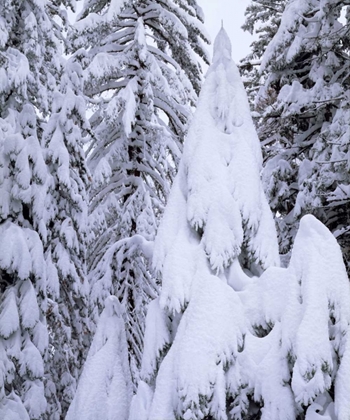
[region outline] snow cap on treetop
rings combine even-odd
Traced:
[[[213,64],[224,61],[231,61],[232,57],[232,47],[231,42],[226,31],[225,30],[222,26],[218,34],[215,39],[214,43],[213,54]]]

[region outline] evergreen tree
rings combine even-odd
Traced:
[[[268,45],[276,33],[279,27],[282,14],[286,4],[286,0],[252,0],[245,12],[246,19],[242,29],[258,37],[252,43],[250,47],[251,51],[241,62],[239,67],[241,75],[244,81],[245,86],[252,109],[254,111],[253,116],[257,118],[256,124],[259,124],[259,112],[254,107],[255,98],[267,74],[262,74],[259,70],[262,57]]]
[[[63,50],[63,27],[67,22],[65,10],[61,8],[63,2],[46,2],[42,5],[31,1],[18,2],[7,0],[0,5],[1,62],[0,115],[0,187],[1,203],[0,212],[1,234],[0,273],[2,294],[0,298],[1,338],[1,375],[0,418],[17,419],[62,418],[74,393],[76,380],[80,372],[86,326],[86,299],[88,292],[85,277],[85,246],[87,203],[85,188],[87,179],[80,129],[86,128],[84,103],[81,98],[81,69],[72,61],[66,66],[61,57]],[[65,1],[67,8],[72,3]]]
[[[345,25],[340,18],[347,5],[347,1],[314,0],[305,2],[294,0],[288,3],[283,13],[278,31],[267,47],[262,62],[262,70],[268,77],[256,100],[256,107],[262,111],[259,135],[267,154],[267,162],[264,176],[267,193],[274,212],[278,215],[282,252],[288,252],[297,229],[299,219],[304,213],[311,212],[326,224],[338,239],[342,247],[345,259],[349,261],[349,186],[348,163],[350,103],[348,95],[350,78],[348,70],[350,61],[349,38],[349,14],[344,16]]]
[[[0,417],[4,419],[39,419],[46,411],[46,401],[44,387],[44,360],[48,345],[48,333],[45,316],[47,308],[46,283],[46,272],[43,245],[47,238],[47,228],[44,221],[47,171],[40,142],[43,125],[43,117],[47,115],[57,72],[57,42],[47,4],[44,8],[36,2],[7,0],[0,3],[0,194],[0,279],[1,285],[0,308]]]
[[[186,140],[183,157],[155,243],[154,258],[157,269],[162,272],[162,289],[160,297],[150,304],[147,319],[147,326],[139,391],[132,405],[131,420],[166,418],[200,419],[204,418],[225,419],[230,400],[239,406],[239,413],[247,410],[248,401],[241,378],[239,364],[235,362],[244,345],[244,336],[247,332],[243,306],[236,292],[247,287],[253,274],[259,274],[268,267],[279,263],[277,239],[273,219],[263,192],[259,176],[262,158],[259,142],[250,115],[248,102],[237,68],[231,58],[231,43],[222,28],[215,41],[213,63],[209,69]]]
[[[289,268],[280,268],[273,218],[263,193],[259,175],[261,152],[250,115],[248,101],[237,69],[231,59],[231,44],[222,28],[215,41],[213,64],[209,69],[187,137],[183,156],[155,242],[154,261],[162,276],[162,290],[159,298],[150,303],[147,319],[140,385],[131,405],[130,420],[182,419],[189,420],[209,419],[214,420],[277,420],[314,419],[317,412],[330,420],[350,418],[350,403],[347,397],[350,387],[348,372],[350,357],[350,289],[339,246],[327,228],[311,215],[303,217],[294,245]]]
[[[181,143],[191,111],[190,105],[195,103],[200,83],[200,68],[194,53],[199,53],[205,58],[205,53],[200,42],[200,36],[204,37],[201,26],[202,14],[195,2],[180,1],[178,6],[173,2],[143,1],[123,2],[119,4],[93,1],[86,3],[76,27],[75,46],[93,46],[86,54],[87,73],[85,91],[94,106],[94,113],[91,118],[92,138],[87,154],[93,180],[90,192],[90,224],[92,232],[89,248],[89,267],[92,285],[92,299],[96,304],[96,317],[103,308],[106,297],[115,294],[126,309],[126,327],[130,361],[133,380],[137,382],[141,357],[146,304],[157,295],[157,285],[149,263],[158,217],[162,212],[181,148]]]
[[[65,63],[60,85],[54,95],[51,115],[43,133],[43,141],[46,161],[50,175],[47,181],[48,186],[44,218],[49,231],[45,247],[45,254],[48,270],[48,281],[47,288],[48,298],[47,319],[50,335],[50,351],[46,361],[46,393],[49,404],[48,415],[50,419],[63,418],[75,392],[76,385],[90,342],[89,334],[88,305],[89,288],[86,276],[86,263],[87,208],[88,202],[86,190],[88,177],[83,146],[84,135],[83,130],[89,129],[85,114],[85,104],[82,95],[83,83],[81,66],[73,56]]]

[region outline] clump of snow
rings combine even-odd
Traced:
[[[286,385],[290,379],[290,374],[288,366],[288,362],[286,358],[281,357],[281,325],[278,321],[271,332],[265,337],[258,337],[250,333],[247,334],[245,341],[245,347],[240,359],[242,366],[242,382],[247,384],[253,395],[254,401],[263,403],[261,420],[294,420],[296,417],[296,412],[293,393],[289,386]]]
[[[4,298],[2,303],[0,307],[0,335],[5,338],[7,338],[14,332],[19,328],[19,317],[16,299],[15,291],[12,289],[8,289],[4,294]]]
[[[0,418],[16,420],[20,419],[39,418],[45,412],[47,404],[41,379],[44,374],[44,363],[43,356],[47,348],[48,340],[48,331],[42,320],[42,312],[46,310],[46,301],[40,297],[45,294],[46,274],[42,243],[37,233],[31,229],[18,226],[18,225],[9,221],[0,224],[0,271],[4,281],[11,278],[12,282],[7,284],[6,290],[2,296],[0,308],[0,384]],[[24,379],[21,398],[14,394],[6,395],[5,388],[14,381],[15,372]]]
[[[336,361],[337,355],[341,355],[350,338],[347,333],[350,321],[350,298],[349,285],[339,246],[333,236],[324,225],[312,216],[305,216],[301,221],[300,226],[295,242],[289,269],[294,271],[295,278],[294,285],[295,291],[292,295],[294,300],[291,304],[299,313],[296,318],[294,310],[286,313],[285,317],[284,340],[291,343],[290,349],[296,360],[293,370],[292,387],[298,403],[309,404],[317,395],[329,389],[337,369]],[[294,338],[288,336],[292,330],[297,330]],[[335,405],[337,411],[338,405],[336,396]],[[287,330],[287,324],[293,327]]]
[[[148,420],[149,412],[153,396],[153,392],[151,388],[148,384],[141,380],[138,385],[137,394],[133,398],[131,403],[130,410],[129,420]]]
[[[30,420],[28,413],[23,404],[21,400],[15,393],[16,392],[11,392],[8,398],[5,399],[5,401],[0,401],[0,418],[8,420]]]
[[[167,209],[173,209],[165,212],[162,223],[160,225],[154,247],[153,259],[155,267],[163,272],[163,278],[170,279],[167,282],[163,280],[163,286],[160,298],[160,306],[174,312],[178,312],[183,308],[190,299],[192,278],[193,278],[195,267],[195,256],[198,251],[198,241],[196,233],[191,230],[186,218],[186,200],[181,187],[182,170],[180,165],[179,175],[175,180],[169,197]],[[157,240],[160,236],[163,240]]]
[[[269,267],[259,279],[255,279],[239,294],[251,327],[245,341],[245,348],[242,354],[242,362],[246,376],[245,380],[254,391],[254,397],[258,402],[261,397],[264,402],[263,419],[295,418],[295,413],[302,410],[302,406],[310,406],[307,412],[310,419],[316,418],[314,414],[323,400],[319,397],[328,391],[334,382],[336,391],[334,402],[324,401],[320,412],[329,415],[332,420],[336,418],[332,412],[349,414],[349,403],[346,394],[349,384],[344,374],[348,366],[348,360],[350,313],[350,293],[348,281],[339,246],[333,236],[325,226],[312,216],[303,216],[294,244],[291,260],[288,268]],[[283,409],[288,411],[279,417],[268,409],[267,401],[271,401],[271,410],[278,403],[279,395],[285,394]],[[280,376],[275,386],[291,382],[291,386],[276,389],[269,395],[274,376],[273,372]],[[267,337],[259,338],[260,327],[264,330]],[[270,365],[266,365],[269,355],[273,355]],[[269,370],[268,383],[264,383],[267,373]],[[267,366],[268,371],[260,370]]]
[[[160,309],[159,302],[159,298],[154,300],[149,304],[146,319],[146,324],[148,327],[145,333],[144,340],[144,350],[142,358],[142,364],[141,377],[146,382],[151,380],[158,367],[159,359],[166,346],[171,343],[170,330],[171,326],[169,325],[170,321],[165,312]]]
[[[288,48],[285,47],[290,44],[293,38],[295,29],[303,19],[303,14],[310,8],[311,4],[302,0],[293,0],[288,2],[282,16],[280,25],[276,34],[267,47],[262,62],[260,71],[263,71],[272,60],[279,59],[285,55],[285,59],[290,62],[298,51],[300,46],[302,35],[296,36],[293,44]],[[302,31],[304,26],[300,24],[300,30]]]
[[[105,303],[105,308],[100,317],[95,335],[85,363],[83,372],[79,381],[77,391],[67,415],[67,420],[127,420],[131,395],[131,381],[128,363],[127,348],[124,322],[122,318],[122,307],[116,297],[110,296]]]
[[[346,418],[347,417],[336,417],[334,410],[334,403],[328,392],[324,392],[318,396],[315,400],[309,407],[306,412],[305,420],[334,420],[342,418]]]
[[[182,317],[176,332],[175,339],[160,368],[157,379],[154,397],[150,412],[150,419],[167,418],[175,397],[175,411],[178,416],[185,415],[182,413],[190,412],[194,415],[199,413],[216,415],[225,412],[225,372],[234,362],[243,346],[243,335],[245,331],[245,323],[242,306],[235,292],[217,277],[210,275],[207,269],[198,270],[194,279],[192,299]]]
[[[348,418],[350,415],[350,401],[349,397],[350,393],[350,383],[349,379],[350,363],[350,325],[347,330],[342,348],[341,355],[341,363],[338,370],[335,382],[335,412],[338,419],[344,418]]]
[[[102,16],[96,13],[88,13],[91,6],[91,0],[85,0],[83,7],[81,11],[77,17],[77,22],[75,25],[76,29],[82,32],[88,28],[91,28],[95,26],[101,25],[110,21],[117,18],[126,2],[126,0],[111,0],[108,5],[106,13],[102,15]]]

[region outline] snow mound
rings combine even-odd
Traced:
[[[111,296],[105,300],[105,308],[100,317],[96,332],[79,382],[76,394],[70,407],[66,419],[69,420],[127,420],[131,395],[131,382],[128,361],[124,322],[122,318],[122,309],[117,297]]]

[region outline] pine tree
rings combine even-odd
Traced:
[[[103,308],[106,297],[114,293],[125,307],[128,345],[133,381],[137,382],[141,357],[146,304],[157,295],[157,285],[149,263],[157,222],[165,203],[181,149],[181,143],[191,111],[190,105],[195,103],[200,83],[200,69],[194,52],[206,57],[200,42],[202,17],[200,8],[193,2],[180,2],[178,7],[174,2],[139,1],[121,3],[115,10],[113,2],[103,3],[93,2],[87,3],[76,26],[75,47],[93,45],[86,55],[87,73],[85,91],[94,106],[94,113],[90,120],[93,135],[87,154],[93,180],[90,192],[90,221],[92,236],[90,241],[89,264],[92,286],[92,299],[96,304],[96,317]]]
[[[44,117],[48,114],[52,91],[49,87],[54,86],[57,67],[57,40],[52,29],[52,22],[48,9],[30,1],[19,2],[7,0],[0,4],[0,157],[0,277],[1,285],[0,308],[0,379],[0,417],[4,419],[39,419],[46,411],[46,401],[44,387],[44,360],[48,345],[48,333],[45,316],[47,308],[46,283],[46,271],[43,244],[47,237],[47,229],[44,222],[47,171],[40,143]]]
[[[263,192],[259,174],[261,166],[261,151],[250,115],[248,101],[237,69],[231,59],[231,44],[222,28],[215,41],[213,63],[209,69],[187,137],[183,156],[155,242],[154,261],[162,276],[162,290],[160,296],[150,304],[146,322],[145,345],[138,393],[132,401],[130,420],[182,419],[189,420],[250,420],[258,418],[265,420],[312,420],[316,411],[333,420],[350,418],[350,403],[347,397],[350,387],[348,372],[350,357],[350,289],[339,246],[329,230],[310,214],[301,220],[288,269],[279,267],[278,245],[272,215]]]
[[[279,29],[267,48],[262,61],[262,71],[269,75],[256,100],[257,106],[262,112],[262,117],[259,134],[267,154],[267,162],[264,176],[268,195],[274,212],[278,215],[282,252],[288,252],[297,229],[299,219],[304,213],[311,212],[326,224],[337,237],[342,247],[345,259],[349,261],[349,219],[348,188],[349,182],[347,156],[349,141],[348,123],[350,116],[350,107],[348,95],[349,85],[349,15],[345,16],[346,24],[341,23],[340,16],[342,11],[348,5],[348,1],[323,1],[317,0],[305,2],[296,0],[289,2],[283,13]]]
[[[54,95],[51,115],[43,133],[43,144],[45,148],[45,158],[50,175],[47,181],[48,188],[44,216],[49,232],[45,247],[45,254],[48,270],[48,281],[47,288],[48,298],[47,319],[50,335],[50,351],[46,361],[46,393],[49,404],[47,415],[52,419],[65,418],[66,411],[74,395],[77,381],[90,344],[89,333],[88,307],[89,287],[86,275],[86,259],[87,209],[88,201],[86,189],[88,182],[88,177],[83,146],[84,135],[83,131],[89,129],[85,114],[85,104],[82,95],[83,83],[81,66],[74,57],[65,62],[60,85]]]

